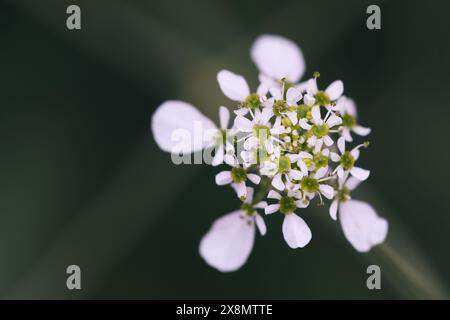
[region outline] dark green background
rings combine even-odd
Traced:
[[[450,45],[448,40],[450,3],[446,1],[378,1],[382,11],[382,30],[370,31],[365,27],[367,1],[157,1],[143,0],[35,1],[0,1],[0,298],[202,298],[448,298],[450,261],[449,252],[450,231],[449,178],[449,113],[448,98]],[[174,166],[169,155],[159,150],[149,131],[151,113],[165,99],[181,99],[191,102],[216,121],[219,104],[233,105],[221,95],[214,75],[223,67],[246,76],[255,89],[257,72],[248,55],[252,41],[262,33],[280,34],[298,42],[305,56],[308,76],[318,69],[322,87],[335,79],[344,80],[346,93],[356,99],[362,124],[372,127],[371,147],[362,153],[361,166],[372,169],[371,179],[355,193],[355,197],[371,202],[391,223],[387,244],[434,287],[443,286],[429,294],[416,291],[394,258],[394,263],[380,260],[378,253],[359,254],[346,242],[339,225],[331,220],[323,208],[310,208],[302,214],[313,231],[313,240],[306,248],[293,251],[283,241],[281,230],[282,215],[267,217],[268,235],[259,237],[247,264],[238,272],[223,275],[204,264],[197,251],[198,242],[213,220],[239,206],[231,189],[215,186],[214,175],[219,169],[206,166]],[[77,263],[82,269],[82,291],[70,291],[65,288],[66,266]],[[366,267],[375,262],[381,266],[383,277],[380,292],[366,289]],[[65,26],[67,5],[79,4],[82,11],[82,31],[68,31]]]

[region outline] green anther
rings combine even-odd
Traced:
[[[279,203],[280,207],[280,212],[286,215],[294,212],[296,208],[296,204],[294,199],[290,197],[286,196],[284,196],[280,199]]]
[[[320,77],[320,73],[317,71],[316,70],[313,74],[313,78],[317,78],[316,79]]]
[[[310,107],[304,104],[302,104],[297,107],[297,114],[298,118],[307,118],[308,111],[310,111]]]
[[[370,142],[369,141],[365,141],[363,144],[364,147],[367,148],[369,147]]]
[[[231,171],[231,175],[233,182],[238,183],[240,183],[246,181],[247,177],[247,175],[246,170],[240,167],[234,167]]]
[[[346,114],[342,116],[342,120],[343,126],[348,127],[346,128],[351,128],[355,126],[357,124],[356,119],[356,118],[348,114]]]
[[[329,130],[328,124],[324,123],[320,125],[313,125],[311,129],[312,134],[318,138],[322,138],[324,136],[328,134]]]
[[[284,113],[287,112],[288,108],[287,103],[283,100],[276,100],[273,106],[273,113],[277,116],[279,116]]]
[[[322,106],[326,106],[330,104],[330,99],[327,93],[323,91],[318,91],[315,96],[316,102],[318,105]]]
[[[245,100],[244,106],[248,108],[259,108],[261,104],[260,99],[260,98],[257,93],[253,93],[248,96],[247,97]]]
[[[306,165],[307,167],[311,166],[311,165],[313,161],[312,159],[308,158],[304,158],[303,161]]]
[[[251,216],[255,215],[256,212],[252,205],[248,203],[243,203],[241,206],[241,210],[244,211],[247,216]]]
[[[322,167],[326,167],[328,164],[328,157],[323,154],[324,153],[319,152],[315,154],[314,153],[313,159],[316,169],[318,169]]]
[[[302,178],[301,182],[301,186],[302,190],[312,193],[316,192],[319,188],[319,183],[316,179],[306,176]]]
[[[345,170],[349,170],[354,167],[355,159],[353,156],[349,151],[346,151],[341,157],[340,162],[342,166]]]
[[[345,186],[337,192],[336,197],[340,202],[344,202],[350,199],[350,190],[346,187]]]
[[[286,173],[290,171],[291,169],[291,162],[289,157],[285,156],[281,156],[279,159],[278,166],[278,172],[281,173]]]

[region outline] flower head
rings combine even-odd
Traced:
[[[155,113],[152,120],[152,130],[157,144],[165,151],[188,153],[214,147],[213,165],[225,165],[229,167],[216,174],[215,179],[217,185],[230,185],[242,203],[240,208],[216,220],[200,242],[200,254],[209,265],[223,272],[238,270],[248,258],[254,244],[256,227],[263,236],[266,232],[266,225],[257,210],[264,209],[266,216],[278,212],[283,215],[282,233],[287,244],[292,248],[303,248],[312,240],[312,233],[302,216],[310,205],[330,205],[329,213],[333,220],[339,220],[345,236],[356,250],[363,252],[384,241],[388,228],[387,220],[379,217],[369,204],[351,198],[350,192],[369,177],[370,171],[360,168],[357,163],[360,151],[367,143],[359,144],[346,150],[346,143],[353,141],[350,131],[363,137],[371,131],[359,125],[356,119],[356,108],[352,100],[344,96],[344,83],[340,80],[334,81],[324,89],[320,89],[317,81],[320,75],[316,72],[310,80],[299,83],[305,69],[303,56],[298,46],[290,40],[275,35],[264,35],[257,38],[250,51],[251,58],[258,68],[260,83],[256,91],[252,91],[244,77],[227,70],[218,71],[217,78],[220,89],[232,102],[232,114],[223,106],[219,108],[219,127],[189,104],[179,101],[169,101],[162,104]],[[181,141],[172,141],[179,136],[173,133],[179,130],[193,134],[194,138]],[[199,127],[205,128],[210,133],[197,135]],[[253,183],[258,190],[255,194],[249,183]],[[271,202],[268,206],[265,197]]]

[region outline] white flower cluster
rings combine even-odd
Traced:
[[[255,92],[251,91],[245,79],[241,76],[226,70],[220,71],[216,77],[223,94],[235,102],[233,126],[228,130],[230,113],[226,107],[220,107],[220,128],[191,105],[180,101],[169,101],[162,104],[155,113],[152,120],[152,129],[156,141],[163,150],[173,152],[192,152],[214,147],[213,165],[225,165],[230,168],[219,172],[215,178],[217,185],[231,185],[242,202],[240,209],[217,219],[200,243],[200,254],[208,264],[223,272],[235,271],[245,263],[253,247],[256,227],[263,236],[266,232],[266,225],[258,210],[268,215],[278,212],[284,215],[282,230],[286,242],[292,248],[302,248],[310,242],[312,234],[307,224],[297,213],[306,208],[315,200],[322,205],[326,202],[325,198],[330,201],[329,213],[333,220],[339,219],[346,237],[356,250],[363,252],[384,241],[388,228],[387,220],[379,217],[373,208],[367,203],[351,199],[350,192],[369,176],[369,171],[356,166],[361,148],[368,146],[367,141],[349,149],[346,144],[353,141],[352,133],[361,136],[367,136],[371,130],[358,124],[355,104],[351,99],[343,95],[344,87],[341,80],[334,81],[324,90],[319,90],[317,82],[320,75],[316,72],[311,79],[299,83],[304,71],[305,65],[302,53],[295,43],[279,36],[264,35],[257,38],[251,49],[251,57],[260,72],[260,84]],[[205,135],[197,144],[191,141],[177,150],[172,133],[181,127],[189,132],[194,130],[195,122],[200,122],[203,128],[212,130],[213,134]],[[256,193],[250,183],[259,187]]]

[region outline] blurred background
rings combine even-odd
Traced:
[[[450,230],[448,122],[450,111],[448,99],[450,44],[448,40],[450,3],[445,1],[274,1],[218,1],[82,0],[0,1],[0,189],[0,298],[60,298],[65,299],[98,298],[186,299],[191,298],[360,299],[446,298],[450,284]],[[353,196],[371,203],[391,223],[387,243],[367,254],[357,253],[344,238],[339,224],[332,221],[324,208],[314,207],[302,213],[313,232],[313,241],[304,249],[291,250],[283,241],[280,214],[266,219],[269,229],[266,237],[257,236],[255,248],[246,265],[240,271],[224,275],[206,265],[198,254],[198,242],[214,220],[239,205],[231,189],[215,186],[214,176],[219,169],[201,165],[177,166],[156,145],[149,131],[150,117],[161,101],[180,98],[195,105],[217,122],[218,105],[233,106],[220,92],[215,79],[218,70],[225,68],[244,75],[256,89],[257,72],[248,55],[253,40],[262,33],[280,34],[295,41],[302,49],[307,65],[306,77],[320,70],[322,87],[336,79],[344,80],[346,94],[356,99],[361,123],[372,128],[371,146],[362,153],[361,166],[372,170],[371,178]],[[66,7],[72,3],[81,6],[82,30],[69,32],[66,27]],[[366,8],[370,3],[381,6],[382,30],[371,31],[366,28]],[[366,267],[375,262],[382,269],[382,290],[366,289]],[[73,263],[82,269],[82,290],[69,291],[66,287],[66,268]]]

